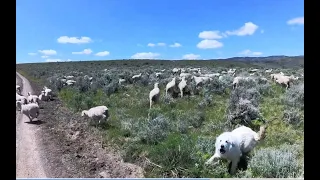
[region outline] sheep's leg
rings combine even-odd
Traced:
[[[32,118],[29,113],[28,117],[30,122],[32,122]]]
[[[181,99],[183,96],[183,90],[180,90],[181,95]]]
[[[232,159],[231,169],[230,170],[230,174],[235,174],[238,164],[240,160],[240,158],[238,158],[233,160]]]
[[[152,106],[152,100],[150,100],[150,108],[149,106],[150,110]]]
[[[216,153],[210,158],[210,159],[205,162],[206,165],[210,164],[217,159],[221,158],[220,157],[220,155]]]

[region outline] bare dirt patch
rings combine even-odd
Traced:
[[[39,103],[41,109],[38,119],[44,122],[41,126],[40,130],[36,133],[40,143],[40,147],[44,164],[49,167],[46,171],[47,177],[52,178],[99,178],[103,177],[108,178],[139,178],[144,177],[142,168],[132,164],[124,163],[119,153],[114,151],[112,147],[105,147],[102,142],[102,133],[93,127],[89,126],[89,121],[81,117],[79,113],[70,112],[67,108],[64,107],[61,101],[55,97],[53,101]],[[33,82],[30,82],[36,94],[40,94],[41,86]]]

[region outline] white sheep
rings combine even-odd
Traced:
[[[118,81],[119,85],[120,85],[125,82],[126,82],[126,80],[122,78],[121,77]]]
[[[215,77],[219,77],[220,75],[220,73],[214,73],[210,74],[204,74],[203,76],[212,78]]]
[[[49,99],[49,97],[45,95],[45,91],[41,91],[41,94],[39,96],[39,100],[44,101],[48,101]]]
[[[238,76],[233,79],[233,84],[232,82],[233,86],[233,89],[237,88],[238,84],[240,80],[245,80],[249,79],[244,77]]]
[[[32,95],[31,92],[29,92],[27,93],[28,97],[27,96],[28,103],[34,103],[39,104],[39,97],[36,95]]]
[[[229,69],[227,73],[230,74],[234,74],[236,71],[236,69]]]
[[[195,81],[196,85],[197,86],[205,83],[213,79],[209,77],[202,77],[192,76],[192,79]]]
[[[283,76],[285,75],[281,72],[279,73],[272,74],[270,75],[272,80],[276,81],[278,79],[282,76]]]
[[[70,79],[74,78],[74,76],[66,76],[66,79]]]
[[[185,91],[188,90],[186,91],[191,91],[189,89],[187,90],[187,82],[185,78],[186,77],[182,77],[180,83],[178,85],[180,92],[181,99],[183,96]]]
[[[253,73],[258,71],[260,69],[252,69],[248,71],[251,73]]]
[[[77,82],[73,80],[67,80],[66,82],[67,86],[68,84],[69,86],[74,84],[75,83]]]
[[[207,165],[207,164],[211,164],[215,160],[220,158],[230,160],[232,164],[231,165],[230,174],[234,174],[236,171],[236,169],[240,160],[241,156],[248,153],[253,150],[256,145],[262,140],[265,138],[266,126],[260,126],[260,131],[258,132],[253,131],[253,130],[248,127],[244,126],[241,126],[237,128],[230,132],[225,132],[220,135],[216,138],[215,145],[215,152],[213,156],[208,160],[204,163]]]
[[[45,86],[44,86],[43,90],[45,91],[45,95],[49,97],[49,99],[52,99],[52,90]]]
[[[285,76],[284,75],[279,77],[275,80],[276,82],[277,83],[281,85],[285,85],[287,90],[290,86],[290,83],[295,79],[291,78],[293,77]]]
[[[21,96],[21,87],[18,85],[16,85],[16,93],[20,94]]]
[[[188,73],[180,73],[179,77],[180,75],[180,78],[184,77],[188,78],[192,76],[192,74]]]
[[[26,97],[22,95],[19,95],[17,92],[16,95],[16,101],[21,101],[23,105],[24,104],[27,104],[28,102]]]
[[[40,111],[38,110],[40,109],[38,105],[39,104],[33,103],[23,105],[21,101],[17,101],[16,104],[21,113],[25,115],[29,118],[29,119],[31,123],[33,119],[38,117]]]
[[[168,91],[172,91],[170,90],[176,91],[177,87],[176,86],[176,77],[173,77],[171,81],[166,85],[166,97],[168,95]]]
[[[159,72],[155,74],[157,78],[158,78],[163,74]]]
[[[268,69],[264,72],[269,73],[273,72],[272,71],[272,69]]]
[[[83,110],[81,114],[81,116],[83,116],[91,118],[94,120],[98,120],[98,123],[100,123],[102,119],[103,120],[108,119],[109,116],[108,109],[106,106],[98,106],[91,108],[88,110]]]
[[[151,90],[149,94],[150,108],[150,110],[153,103],[154,101],[155,103],[159,101],[160,95],[160,90],[158,86],[159,86],[159,83],[155,83],[154,85],[154,89]]]
[[[138,80],[137,79],[141,78],[142,74],[141,72],[140,74],[132,76],[133,81],[134,80]]]
[[[172,72],[174,73],[172,74],[180,73],[181,71],[181,69],[179,68],[173,68]]]

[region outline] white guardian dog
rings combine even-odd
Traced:
[[[233,132],[225,132],[220,135],[216,138],[215,147],[215,152],[213,156],[205,163],[206,165],[211,164],[214,160],[221,159],[219,158],[230,160],[232,164],[231,165],[230,174],[234,174],[236,171],[239,162],[242,155],[250,152],[257,144],[260,140],[264,139],[265,136],[266,126],[262,126],[261,125],[259,133],[255,132],[251,129],[245,126],[241,126],[231,131]]]

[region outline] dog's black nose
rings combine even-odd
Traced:
[[[224,148],[224,145],[221,145],[221,148]]]

